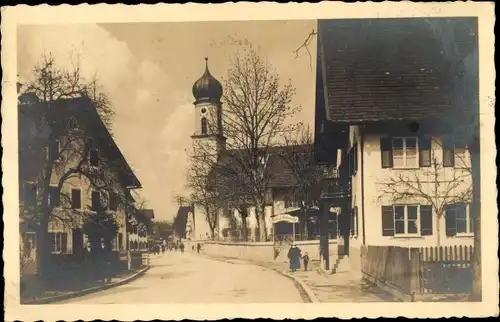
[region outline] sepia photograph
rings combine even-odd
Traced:
[[[101,21],[69,23],[17,23],[11,31],[9,79],[13,105],[2,104],[4,163],[15,168],[2,184],[10,190],[11,254],[5,261],[16,262],[9,293],[16,294],[16,310],[36,309],[44,312],[76,305],[192,305],[234,304],[312,304],[339,307],[349,304],[370,304],[380,309],[376,316],[386,316],[381,304],[479,305],[485,313],[498,315],[498,298],[484,307],[487,296],[498,291],[498,277],[483,272],[498,272],[495,170],[496,149],[492,137],[495,101],[493,52],[487,54],[494,33],[482,21],[495,18],[465,12],[458,14],[342,17],[323,15],[289,19],[233,19],[157,21]],[[10,111],[8,122],[18,138],[6,134],[6,108]],[[188,306],[178,312],[180,319],[188,317]],[[408,317],[420,317],[415,305]],[[208,5],[193,5],[202,11]],[[484,292],[487,283],[494,291]]]

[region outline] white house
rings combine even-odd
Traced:
[[[460,45],[451,54],[435,33],[436,19],[359,19],[318,21],[318,55],[316,111],[316,136],[318,145],[323,152],[332,154],[341,149],[340,170],[341,183],[351,191],[340,200],[329,197],[322,199],[322,203],[336,202],[343,205],[339,219],[340,233],[344,238],[345,254],[358,257],[360,245],[389,245],[407,247],[473,245],[473,214],[470,208],[472,197],[472,182],[471,159],[467,146],[478,127],[473,124],[477,119],[478,105],[477,59],[473,58],[475,35],[459,24],[449,24],[447,28],[456,28],[447,33],[458,37]],[[458,77],[453,67],[465,62],[469,65]]]

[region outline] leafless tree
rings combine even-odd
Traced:
[[[445,213],[447,205],[454,204],[467,204],[471,202],[472,198],[472,183],[471,172],[465,148],[461,153],[453,153],[453,158],[457,160],[455,167],[445,167],[442,161],[437,158],[436,153],[436,149],[431,149],[430,154],[430,166],[412,170],[407,170],[399,172],[394,172],[393,175],[384,180],[379,183],[380,190],[379,201],[385,199],[389,199],[396,204],[400,202],[413,202],[417,201],[431,206],[432,212],[436,214],[439,223],[436,226],[437,234],[437,243],[439,247],[441,235],[439,222]],[[432,139],[435,147],[437,145],[442,150],[441,140]]]
[[[63,185],[70,184],[73,178],[84,178],[97,191],[101,192],[101,204],[107,205],[111,196],[118,202],[127,203],[127,197],[123,189],[118,189],[119,185],[116,174],[123,166],[121,160],[99,156],[98,167],[90,163],[91,155],[97,151],[106,151],[111,146],[101,146],[104,142],[94,127],[80,121],[82,117],[91,119],[92,115],[83,110],[60,110],[67,100],[79,98],[87,99],[97,112],[95,122],[112,122],[113,110],[105,93],[99,91],[100,87],[96,77],[89,82],[83,78],[78,61],[68,69],[58,66],[52,55],[43,55],[39,64],[33,68],[32,80],[25,85],[23,92],[27,95],[35,93],[38,101],[36,105],[39,110],[33,118],[39,138],[29,138],[26,146],[21,146],[20,157],[20,169],[36,169],[37,202],[32,208],[24,207],[24,220],[34,223],[37,227],[39,274],[43,276],[47,269],[51,245],[48,237],[48,222],[55,221],[68,226],[80,225],[96,212],[92,209],[72,210],[70,196],[62,191]],[[59,202],[51,202],[51,178],[55,173],[57,178],[57,184],[54,194],[60,196]],[[101,123],[103,129],[101,136],[111,136],[105,124]],[[20,105],[20,112],[24,108]],[[41,160],[40,164],[34,160]]]
[[[197,150],[195,149],[190,157],[190,162],[188,170],[187,183],[187,189],[189,192],[189,196],[180,199],[182,199],[190,204],[198,206],[203,209],[210,231],[212,240],[215,238],[215,233],[218,223],[219,216],[223,210],[224,201],[220,187],[217,187],[214,181],[215,178],[211,175],[212,168],[216,164],[210,162],[205,158],[199,155]]]
[[[281,86],[279,76],[273,72],[271,65],[260,57],[258,51],[249,45],[245,55],[235,55],[224,86],[222,125],[227,141],[222,146],[222,150],[218,153],[211,148],[203,154],[209,156],[220,155],[220,160],[213,160],[219,166],[219,177],[227,177],[221,180],[227,184],[232,181],[235,187],[244,190],[236,192],[236,200],[242,201],[234,204],[244,205],[249,199],[256,210],[257,222],[261,239],[267,240],[267,231],[265,226],[264,213],[265,202],[268,195],[269,185],[272,175],[267,166],[268,157],[272,147],[278,145],[280,136],[293,130],[293,126],[286,123],[288,119],[301,109],[292,104],[292,99],[295,94],[295,90],[291,83]],[[217,134],[219,130],[219,124],[209,124],[209,130]],[[217,120],[217,114],[210,119]],[[198,148],[207,149],[206,145]]]
[[[304,214],[305,219],[307,219],[307,211],[310,207],[319,205],[319,196],[320,182],[323,177],[326,169],[318,165],[316,161],[314,140],[312,132],[308,126],[300,125],[295,132],[287,133],[284,137],[284,144],[277,152],[284,162],[285,166],[291,170],[294,176],[296,185],[294,191],[295,199],[300,201]]]

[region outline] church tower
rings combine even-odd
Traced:
[[[223,134],[222,117],[222,105],[221,101],[223,90],[221,83],[211,75],[208,66],[208,58],[205,58],[206,64],[205,72],[193,85],[192,92],[195,99],[194,104],[195,112],[194,123],[194,133],[191,137],[193,141],[193,145],[196,156],[206,161],[201,163],[206,166],[206,174],[208,174],[211,168],[218,160],[219,155],[225,149],[226,139]],[[203,207],[199,205],[193,205],[193,217],[194,221],[191,230],[193,240],[206,239],[210,238],[211,233]]]
[[[221,83],[211,75],[208,66],[208,58],[205,58],[206,66],[204,74],[195,82],[192,89],[193,95],[195,99],[194,103],[195,111],[195,131],[192,137],[194,144],[201,143],[206,147],[200,150],[201,157],[214,157],[216,162],[217,157],[225,146],[226,139],[223,134],[222,117],[222,105],[221,101],[223,90]]]

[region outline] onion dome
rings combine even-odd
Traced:
[[[200,79],[195,82],[192,89],[193,95],[197,102],[219,102],[222,96],[223,90],[221,83],[210,74],[208,67],[208,58],[205,58],[206,62],[206,68],[205,72]]]

